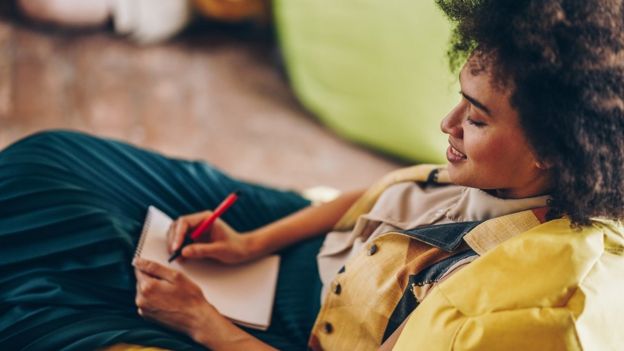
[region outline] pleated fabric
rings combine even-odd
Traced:
[[[204,162],[173,159],[123,143],[68,131],[49,131],[36,134],[21,140],[0,152],[0,350],[88,350],[121,342],[182,350],[203,349],[189,338],[144,320],[135,312],[135,280],[131,263],[148,205],[155,205],[173,218],[186,214],[213,208],[232,191],[241,190],[245,194],[222,218],[236,229],[244,232],[269,223],[307,206],[309,202],[294,192],[270,188],[234,179]],[[319,307],[320,282],[315,257],[323,240],[319,237],[283,250],[272,324],[267,332],[248,330],[252,334],[282,350],[303,350]]]

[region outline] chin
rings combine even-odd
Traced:
[[[457,185],[462,185],[461,182],[461,173],[453,163],[448,162],[447,166],[447,170],[450,182]]]
[[[464,186],[469,187],[476,187],[474,183],[474,179],[468,174],[466,174],[467,169],[466,171],[465,167],[459,166],[456,164],[449,162],[447,166],[448,176],[449,174],[449,179],[452,184]]]

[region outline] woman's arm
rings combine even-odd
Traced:
[[[197,243],[187,246],[182,252],[182,257],[195,259],[204,258],[209,258],[228,263],[237,263],[255,259],[277,251],[282,248],[303,240],[326,233],[331,229],[358,198],[362,195],[364,191],[354,191],[343,194],[333,201],[317,206],[305,208],[286,217],[245,234],[241,235],[222,220],[217,220],[209,232],[210,241],[205,243]],[[174,222],[168,233],[171,253],[181,245],[185,234],[189,229],[198,225],[205,217],[211,215],[211,210],[181,217]]]
[[[138,308],[138,314],[147,319],[186,334],[194,340],[212,350],[276,350],[270,346],[264,343],[244,331],[219,313],[204,297],[200,288],[181,273],[152,261],[136,258],[134,262],[137,287],[136,303]]]
[[[251,350],[258,351],[273,351],[278,350],[265,343],[246,332],[224,317],[219,315],[222,320],[217,321],[213,320],[206,324],[198,326],[192,338],[198,343],[212,350],[247,351]],[[219,337],[215,339],[206,329],[216,324],[220,325]]]
[[[136,305],[141,316],[187,334],[197,342],[213,350],[273,350],[273,348],[250,335],[223,316],[204,298],[200,289],[183,274],[154,262],[136,258],[134,262],[137,285]],[[294,243],[326,232],[331,229],[348,209],[360,196],[362,191],[345,193],[335,200],[319,206],[305,208],[291,215],[245,235],[239,235],[223,221],[217,221],[211,230],[211,243],[189,245],[183,252],[184,256],[200,254],[192,257],[205,257],[216,258],[226,262],[242,261],[262,256]],[[191,227],[197,225],[209,212],[186,216],[186,221],[180,221],[168,232],[185,233]],[[244,257],[233,252],[245,246],[249,246]],[[249,244],[240,245],[245,242]]]
[[[319,235],[324,234],[331,230],[338,221],[361,195],[365,191],[352,191],[344,194],[332,201],[318,206],[310,207],[305,208],[291,215],[249,233],[250,237],[250,243],[252,250],[261,256],[268,254],[295,243]]]

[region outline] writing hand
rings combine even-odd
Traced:
[[[239,263],[251,260],[260,257],[254,247],[253,237],[249,235],[242,235],[231,227],[221,219],[217,219],[213,225],[204,233],[198,242],[185,247],[182,252],[182,257],[192,259],[213,259],[225,263]],[[168,250],[171,253],[178,249],[184,240],[184,236],[190,231],[200,224],[203,219],[211,215],[212,211],[205,211],[180,217],[172,223],[167,233],[168,243]]]

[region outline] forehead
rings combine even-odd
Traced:
[[[468,95],[476,99],[485,103],[488,98],[492,96],[494,92],[490,83],[490,78],[486,71],[480,68],[475,69],[468,63],[466,63],[460,72],[459,77],[461,92],[464,95]]]
[[[497,69],[496,61],[493,54],[489,54],[478,52],[472,54],[468,59],[460,72],[459,78],[461,83],[463,79],[475,80],[480,82],[482,84],[487,84],[489,89],[493,89],[502,94],[510,96],[513,89],[512,81],[506,77],[503,71]]]
[[[489,96],[497,100],[503,100],[508,101],[511,96],[512,89],[509,84],[501,83],[495,77],[492,72],[492,67],[491,60],[483,59],[476,55],[472,55],[460,71],[459,78],[460,84],[462,91],[468,93],[485,98]]]
[[[519,122],[517,112],[511,105],[511,90],[497,85],[492,77],[491,70],[483,65],[469,61],[465,64],[460,73],[460,80],[461,92],[465,99],[478,109],[484,111],[483,116],[488,116],[494,120],[516,127]]]

